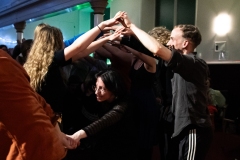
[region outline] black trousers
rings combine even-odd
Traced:
[[[207,154],[213,139],[213,128],[211,127],[207,128],[201,127],[188,126],[190,127],[185,128],[177,138],[172,139],[172,144],[173,148],[172,148],[170,156],[167,158],[170,160],[205,160]]]

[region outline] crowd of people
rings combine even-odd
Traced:
[[[90,30],[75,37],[68,41],[64,41],[61,30],[56,27],[42,23],[37,26],[34,32],[34,38],[25,40],[14,48],[15,52],[12,57],[0,48],[0,73],[1,77],[0,102],[0,159],[56,159],[73,160],[77,159],[90,160],[151,160],[154,146],[159,145],[161,160],[191,159],[198,160],[204,160],[206,156],[213,137],[213,128],[208,109],[209,70],[205,61],[197,57],[195,49],[201,42],[201,35],[199,30],[196,26],[187,24],[175,26],[172,32],[163,26],[155,27],[147,33],[142,30],[132,23],[126,12],[119,11],[113,18],[102,22]],[[111,60],[111,65],[106,65],[106,59]],[[93,52],[93,57],[89,56]]]

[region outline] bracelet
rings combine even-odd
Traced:
[[[101,32],[103,32],[99,26],[97,24],[97,26]]]

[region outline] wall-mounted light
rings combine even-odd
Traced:
[[[226,35],[230,30],[231,28],[231,18],[228,14],[224,13],[220,14],[214,19],[214,31],[217,35],[222,36]]]

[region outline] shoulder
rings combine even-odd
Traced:
[[[67,61],[65,60],[64,49],[57,51],[55,51],[53,59],[53,62],[61,66],[64,66],[70,64],[72,61],[72,59],[70,59]]]

